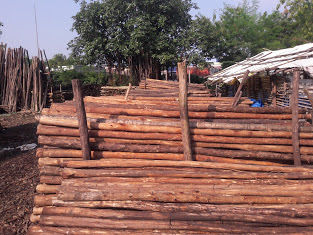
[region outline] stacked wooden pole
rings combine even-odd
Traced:
[[[240,106],[233,108],[229,105],[218,105],[218,98],[214,98],[211,105],[189,103],[190,128],[193,150],[197,160],[247,163],[270,164],[291,164],[293,160],[291,115],[291,108],[249,108],[245,106]],[[85,100],[87,117],[92,154],[92,158],[149,158],[175,160],[183,160],[183,154],[180,118],[178,101],[165,102],[161,104],[157,101],[132,99],[127,101],[122,97],[115,97],[111,100],[105,97],[94,98],[86,96]],[[66,154],[80,150],[78,125],[73,101],[62,104],[53,104],[50,109],[43,110],[38,127],[39,143],[44,146],[43,155],[49,155],[55,152]],[[306,164],[311,164],[313,157],[312,153],[313,147],[313,138],[312,127],[301,127],[300,144],[301,160]],[[299,110],[299,118],[310,118],[310,114],[305,114],[303,110]]]
[[[44,162],[45,171],[41,171],[40,183],[37,187],[37,192],[42,194],[35,197],[35,207],[31,219],[33,223],[29,230],[28,234],[171,234],[246,233],[261,234],[277,234],[303,233],[312,231],[313,227],[312,213],[313,205],[312,185],[313,169],[288,167],[196,162],[184,161],[126,160],[109,159],[96,161],[40,161],[40,165]],[[58,171],[50,170],[60,166]]]
[[[185,161],[178,97],[166,94],[162,97],[136,94],[131,91],[126,101],[124,96],[116,97],[84,97],[91,156],[91,160],[83,161],[83,154],[75,103],[53,104],[50,109],[44,109],[39,119],[38,134],[38,141],[42,146],[37,152],[40,171],[40,182],[38,186],[29,234],[167,234],[250,233],[257,234],[261,232],[266,234],[309,233],[313,228],[312,212],[313,206],[313,172],[312,168],[290,167],[293,162],[292,121],[294,117],[290,108],[269,107],[265,108],[248,108],[248,99],[240,98],[238,106],[232,107],[233,98],[188,97],[188,112],[193,156],[195,161]],[[311,114],[306,114],[304,110],[298,110],[298,118],[303,121],[299,128],[299,143],[302,163],[311,164],[313,160],[313,127],[304,125],[306,119],[311,119]],[[146,85],[150,89],[148,79]]]
[[[7,48],[3,45],[0,45],[0,105],[5,108],[9,112],[15,112],[22,109],[30,109],[34,111],[41,111],[46,101],[48,81],[48,74],[46,70],[46,65],[42,57],[41,60],[37,57],[32,58],[31,63],[26,50],[22,48],[14,49]]]

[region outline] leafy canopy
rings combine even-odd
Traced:
[[[140,71],[153,64],[157,65],[161,65],[173,62],[187,50],[183,40],[186,36],[187,30],[191,23],[192,18],[189,12],[195,6],[191,0],[117,0],[104,0],[100,1],[92,1],[88,3],[85,1],[80,1],[81,7],[80,11],[74,17],[73,29],[77,32],[78,36],[68,44],[72,50],[73,55],[86,64],[101,64],[105,63],[113,65],[116,64],[120,65],[124,63]]]
[[[285,13],[291,20],[291,24],[298,29],[294,32],[298,37],[298,39],[304,38],[307,42],[312,42],[313,38],[313,1],[311,0],[280,0],[280,5],[279,3],[278,7],[282,7],[281,6],[285,8]]]

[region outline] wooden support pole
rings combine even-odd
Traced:
[[[245,83],[246,83],[249,76],[249,72],[250,72],[248,69],[244,75],[243,79],[239,86],[235,95],[234,100],[232,104],[233,107],[236,107],[238,105],[240,98],[240,93]]]
[[[72,84],[75,102],[76,104],[76,108],[77,116],[79,123],[80,138],[82,151],[84,160],[90,160],[91,158],[91,152],[89,144],[89,140],[87,122],[85,107],[82,93],[81,84],[80,80],[76,79],[72,80]]]
[[[277,105],[277,78],[275,77],[273,77],[272,80],[271,84],[272,82],[272,106],[276,107]]]
[[[298,105],[299,101],[299,88],[300,72],[297,68],[293,73],[293,77],[292,102],[292,141],[293,147],[294,165],[297,166],[301,166],[300,152],[299,129],[299,119],[298,115],[299,111]]]
[[[127,100],[131,89],[132,87],[131,83],[130,82],[125,96],[125,100]]]
[[[193,159],[191,145],[190,129],[189,124],[187,96],[188,92],[187,81],[187,76],[186,61],[185,61],[181,63],[178,63],[179,85],[179,95],[180,111],[180,115],[182,131],[182,138],[184,153],[184,159],[187,161],[192,161]]]

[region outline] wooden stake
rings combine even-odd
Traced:
[[[240,93],[245,83],[246,83],[249,76],[249,72],[250,72],[248,69],[244,75],[242,82],[240,84],[234,97],[234,100],[232,106],[235,107],[237,106],[240,99]]]
[[[125,100],[127,100],[131,89],[132,87],[131,83],[130,82],[125,96]]]
[[[72,84],[75,102],[76,104],[76,108],[77,116],[79,123],[80,138],[82,151],[83,153],[83,159],[86,160],[90,160],[91,158],[91,153],[89,144],[89,140],[87,122],[85,107],[83,99],[80,80],[76,79],[77,80],[72,80]]]
[[[299,88],[300,72],[297,68],[297,70],[294,70],[293,79],[292,99],[292,142],[293,146],[294,164],[296,166],[301,166],[300,152],[299,133],[299,119],[298,115],[299,111],[298,109],[299,95]]]
[[[277,79],[275,76],[272,80],[272,106],[276,107],[277,105]]]
[[[187,96],[188,92],[187,81],[187,76],[186,61],[185,61],[181,63],[178,63],[179,85],[179,90],[180,114],[182,133],[183,146],[184,152],[184,156],[185,160],[189,161],[193,161],[191,145],[190,129],[189,124],[188,109]]]

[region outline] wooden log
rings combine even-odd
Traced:
[[[295,166],[301,166],[300,150],[299,131],[299,121],[298,112],[299,92],[299,87],[300,73],[299,69],[294,71],[293,82],[292,101],[292,144],[293,148],[294,162]]]
[[[255,108],[243,106],[239,106],[234,108],[232,106],[228,105],[193,104],[188,104],[188,111],[199,112],[203,112],[207,111],[212,112],[224,112],[247,113],[280,114],[288,114],[292,113],[291,108],[287,107],[271,107],[273,106],[267,107]],[[113,100],[109,102],[105,102],[101,101],[99,103],[89,99],[85,98],[85,102],[87,102],[87,105],[92,104],[101,104],[101,107],[110,107],[110,108],[118,106],[123,108],[148,109],[158,109],[162,110],[175,111],[179,110],[178,106],[166,104],[142,103],[144,104],[138,103],[132,103],[131,101],[125,102],[121,102]],[[305,113],[305,109],[300,109],[299,111],[300,115]]]
[[[243,79],[238,88],[234,97],[234,99],[232,105],[234,107],[236,107],[241,97],[242,93],[241,92],[241,96],[240,93],[243,87],[247,81],[248,80],[250,71],[248,69],[244,75]]]
[[[252,159],[257,160],[278,161],[280,162],[285,161],[293,161],[293,157],[292,154],[284,153],[267,152],[257,151],[252,151],[232,150],[211,148],[207,150],[211,156],[229,158]],[[37,149],[37,156],[40,158],[53,157],[57,158],[66,157],[72,158],[74,157],[78,159],[82,157],[79,150],[65,149]],[[147,158],[149,157],[155,159],[182,159],[182,154],[166,154],[168,155],[155,153],[151,154],[131,153],[120,153],[120,157],[131,158]],[[108,158],[112,156],[116,156],[117,153],[112,153],[97,151],[91,151],[92,159]],[[309,164],[313,162],[313,155],[303,155],[301,160],[305,163]],[[205,147],[205,145],[202,146],[201,143],[193,145],[196,147]],[[198,153],[200,154],[203,152],[199,151]]]
[[[233,137],[215,136],[195,135],[190,136],[195,143],[204,142],[209,147],[211,143],[232,144],[240,144],[263,145],[267,145],[268,149],[274,149],[279,151],[280,144],[281,145],[286,148],[281,150],[280,152],[290,152],[290,148],[288,145],[292,145],[292,141],[290,139],[278,138],[249,138]],[[143,143],[135,147],[133,151],[140,151],[138,150],[144,151],[157,151],[157,147],[150,146],[148,140],[145,145],[144,141],[135,140],[131,141],[127,141],[126,139],[119,140],[118,138],[114,139],[102,138],[89,138],[90,144],[92,150],[110,150],[115,151],[115,149],[120,148],[121,150],[127,148],[127,143]],[[42,145],[65,148],[80,149],[81,145],[78,137],[74,137],[52,136],[39,136],[38,143]],[[152,140],[150,143],[155,144],[159,143],[161,144],[158,146],[167,145],[163,147],[169,149],[173,146],[177,146],[178,142]],[[308,151],[313,149],[312,147],[301,147],[300,150],[305,154],[310,154]],[[302,140],[301,143],[306,146],[312,146],[313,140]],[[267,147],[259,147],[259,149],[264,148],[266,149]],[[124,142],[124,144],[119,144],[119,142]],[[149,147],[154,150],[148,150]]]
[[[169,128],[167,133],[147,132],[143,132],[139,134],[137,132],[113,131],[93,130],[89,130],[89,136],[92,137],[115,138],[133,139],[152,140],[181,140],[181,136],[175,133],[179,133],[179,128]],[[196,129],[192,128],[190,133],[199,135],[218,136],[241,137],[263,137],[273,138],[277,137],[284,138],[291,138],[292,136],[291,132],[277,131],[253,131],[239,130],[207,129]],[[78,129],[43,125],[39,124],[37,128],[37,135],[68,136],[73,136],[71,137],[79,136],[79,132]],[[313,139],[313,133],[300,133],[301,142],[304,139]],[[308,144],[303,142],[302,144]]]
[[[232,213],[256,215],[283,216],[293,218],[297,218],[312,217],[312,204],[300,205],[295,204],[293,205],[280,205],[276,204],[272,205],[250,205],[246,204],[240,205],[219,205],[192,203],[164,203],[154,202],[132,201],[63,201],[49,195],[45,196],[39,196],[43,199],[40,201],[47,201],[50,197],[51,205],[49,206],[66,207],[91,208],[107,209],[105,208],[122,209],[129,209],[135,211],[143,211],[166,212],[168,213],[177,211],[184,212],[205,212],[210,211],[213,213],[225,213],[227,212]]]
[[[186,234],[186,230],[132,230],[128,230],[122,229],[124,230],[108,229],[100,229],[90,228],[74,227],[70,228],[68,227],[64,227],[42,226],[44,225],[37,226],[33,225],[28,229],[28,234],[32,235],[36,235],[40,234],[49,235],[61,234],[65,235],[69,234],[84,235],[91,235],[95,234],[108,235],[140,235],[144,234],[149,235],[154,235],[159,233],[164,234]],[[204,231],[188,231],[188,234],[206,234],[206,232]]]
[[[308,172],[312,174],[313,170],[308,168],[278,167],[254,166],[250,166],[235,164],[206,163],[177,161],[162,161],[154,160],[156,161],[142,160],[100,160],[91,162],[85,161],[80,161],[78,162],[74,161],[64,162],[64,167],[79,168],[92,168],[115,167],[152,167],[150,166],[157,167],[187,167],[223,169],[241,170],[248,171],[281,172],[285,172],[285,173],[289,172],[306,173]]]
[[[76,103],[76,109],[77,117],[79,124],[80,136],[81,146],[83,154],[83,159],[86,160],[90,160],[91,156],[90,151],[89,141],[88,132],[87,121],[84,103],[82,93],[80,80],[76,79],[77,80],[72,80],[72,84],[74,96]]]
[[[79,169],[65,168],[62,173],[62,177],[67,178],[79,178],[102,177],[147,177],[145,176],[154,177],[183,178],[210,179],[236,179],[241,180],[262,179],[266,180],[271,179],[287,179],[291,180],[312,179],[312,176],[306,173],[285,173],[283,174],[279,173],[257,172],[259,173],[251,172],[233,172],[229,170],[208,170],[189,168],[182,168],[184,169],[176,168],[162,168],[146,167],[139,170],[135,168],[100,169]]]
[[[125,95],[125,100],[127,100],[132,87],[131,83],[130,82],[127,90],[127,91]]]
[[[228,191],[222,191],[219,193],[226,193],[227,195],[214,194],[208,195],[206,191],[204,196],[197,188],[197,191],[186,191],[186,189],[180,190],[176,189],[169,194],[167,190],[173,190],[168,188],[163,192],[153,189],[146,188],[141,186],[140,188],[135,187],[126,191],[125,189],[120,187],[113,189],[111,187],[109,191],[102,187],[100,192],[94,189],[92,191],[87,188],[75,187],[67,187],[67,191],[62,190],[59,194],[58,198],[62,200],[69,201],[77,200],[82,201],[107,200],[130,200],[155,201],[160,202],[176,202],[193,203],[195,202],[200,203],[223,204],[295,204],[307,204],[313,202],[312,195],[304,193],[300,196],[295,191],[287,193],[280,192],[282,196],[256,196],[243,193],[233,194]]]
[[[152,109],[143,109],[145,110],[137,109],[128,109],[115,107],[115,108],[96,106],[98,105],[86,106],[86,113],[96,113],[116,115],[142,116],[165,117],[178,118],[180,114],[178,111],[172,111]],[[285,120],[291,120],[293,115],[289,114],[269,114],[247,113],[220,112],[188,112],[189,118],[204,119],[238,119],[262,119]],[[64,111],[75,112],[74,106],[69,105],[64,105],[59,107],[54,105],[54,110]],[[299,119],[307,119],[311,118],[311,114],[299,114]]]
[[[220,123],[197,121],[190,121],[191,128],[208,129],[220,129],[243,130],[266,131],[286,131],[291,132],[292,130],[291,125],[286,125],[262,124],[256,124],[252,123],[247,124],[237,123],[225,123],[227,122]],[[136,119],[127,118],[126,116],[119,116],[119,118],[113,118],[109,116],[104,116],[109,119],[92,118],[88,118],[87,124],[89,128],[94,129],[96,128],[91,126],[97,126],[97,123],[116,123],[134,125],[164,126],[173,127],[180,127],[179,121],[174,119],[170,121],[167,119],[156,119],[144,118],[136,120]],[[59,126],[78,128],[77,118],[71,117],[72,116],[41,115],[39,118],[39,122],[44,125]],[[300,127],[300,132],[313,132],[313,127]]]
[[[188,221],[217,221],[221,220],[223,221],[246,222],[265,223],[271,225],[276,225],[278,224],[283,225],[306,226],[313,226],[313,220],[309,218],[287,218],[283,216],[250,215],[243,214],[239,215],[234,213],[221,212],[217,213],[207,213],[201,212],[197,213],[183,212],[175,212],[171,213],[144,211],[111,210],[107,209],[92,209],[86,208],[64,207],[44,207],[43,210],[42,215],[46,215],[79,217],[83,215],[88,218],[104,218],[125,219],[148,220],[155,220]]]
[[[244,230],[242,222],[239,227],[234,221],[230,224],[218,222],[194,221],[179,221],[145,220],[140,221],[136,220],[123,220],[105,219],[101,219],[81,217],[74,217],[52,216],[45,215],[40,217],[40,224],[46,226],[67,227],[80,227],[87,228],[104,229],[129,230],[167,230],[171,231],[180,230],[184,230],[188,233],[189,230],[195,231],[212,232],[216,232],[225,233],[230,231],[239,233],[245,231],[249,228],[246,226]],[[250,227],[249,231],[252,232],[254,227],[250,223]]]
[[[194,160],[192,154],[192,146],[191,141],[190,130],[188,112],[188,104],[187,95],[188,91],[187,82],[187,78],[186,61],[179,63],[178,62],[179,83],[179,92],[180,114],[181,125],[182,141],[184,157],[185,161],[190,161]]]
[[[36,189],[37,193],[48,194],[54,194],[58,193],[59,189],[60,186],[58,185],[52,185],[40,184],[38,185],[37,185]]]
[[[91,152],[92,158],[93,160],[97,159],[108,158],[121,158],[125,159],[128,158],[133,159],[137,158],[142,159],[158,159],[163,160],[161,159],[176,160],[183,160],[183,155],[181,154],[159,153],[141,153],[119,152],[113,152],[97,151],[93,151]],[[67,150],[63,149],[38,149],[37,153],[37,157],[41,158],[52,157],[57,158],[62,157],[62,158],[66,157],[73,158],[82,158],[82,155],[80,150],[76,150],[70,149]],[[46,162],[45,160],[42,161]]]
[[[40,178],[40,183],[44,184],[53,185],[60,185],[62,181],[62,177],[58,176],[51,176],[41,175]]]
[[[272,97],[272,105],[273,107],[277,107],[277,79],[276,77],[272,77],[271,81],[272,89],[272,93],[271,91]]]

